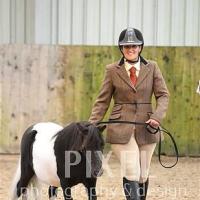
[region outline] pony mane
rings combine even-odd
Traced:
[[[95,125],[91,124],[88,128],[88,134],[86,140],[84,141],[84,145],[86,149],[91,150],[98,150],[98,148],[104,146],[104,141],[100,130]]]
[[[62,141],[62,145],[65,145],[65,150],[78,151],[82,151],[84,148],[86,151],[89,146],[90,150],[97,148],[98,143],[100,145],[104,144],[103,141],[103,139],[98,128],[94,125],[88,122],[75,122],[70,124],[64,128],[56,134],[57,138],[56,139],[57,142]]]

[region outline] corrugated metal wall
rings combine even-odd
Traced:
[[[200,0],[0,0],[0,43],[33,43],[58,44],[89,45],[111,45],[116,44],[120,31],[127,26],[132,26],[140,29],[144,35],[146,45],[171,46],[200,46]]]
[[[35,7],[34,0],[0,0],[0,44],[9,43],[31,43],[35,42],[34,30],[35,24]]]

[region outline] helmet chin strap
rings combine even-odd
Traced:
[[[141,56],[138,56],[137,60],[133,61],[134,60],[129,60],[124,57],[124,54],[123,56],[124,58],[128,63],[133,64],[137,63],[139,61],[139,57]]]

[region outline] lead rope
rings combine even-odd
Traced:
[[[162,144],[161,137],[161,133],[159,137],[161,138],[160,139],[158,149],[158,156],[160,164],[165,168],[171,168],[175,166],[178,162],[179,155],[177,146],[175,140],[169,131],[163,127],[160,128],[162,128],[161,130],[158,126],[159,131],[166,133],[170,138],[174,146],[175,153],[176,155],[176,159],[175,163],[170,166],[167,166],[163,165],[162,161],[161,160],[161,151],[162,147],[161,149]]]
[[[172,135],[168,130],[161,126],[157,128],[151,126],[150,124],[142,122],[128,121],[115,120],[112,120],[108,121],[103,121],[95,123],[98,125],[103,124],[116,124],[114,123],[128,124],[141,125],[145,126],[148,131],[151,134],[156,134],[158,132],[163,132],[167,134],[170,138],[174,146],[175,154],[176,155],[176,159],[175,163],[169,166],[165,166],[162,162],[161,157],[162,143],[161,138],[161,134],[159,134],[159,138],[158,153],[158,158],[161,165],[162,166],[165,168],[171,168],[175,166],[178,162],[179,156],[178,149],[175,140]]]

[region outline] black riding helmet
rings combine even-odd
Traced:
[[[143,48],[144,42],[143,36],[141,32],[137,29],[133,28],[126,28],[128,29],[124,29],[120,34],[118,42],[118,46],[124,58],[124,56],[122,51],[122,47],[125,45],[141,45],[141,50],[140,55],[141,53]],[[130,62],[132,62],[131,60]],[[137,62],[136,60],[135,62]]]

